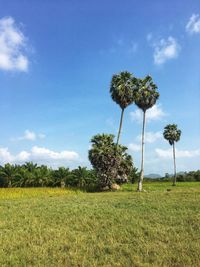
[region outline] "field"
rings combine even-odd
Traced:
[[[38,188],[26,189],[0,189],[0,266],[45,266],[49,267],[54,266],[84,267],[97,266],[103,267],[136,266],[165,266],[196,267],[200,266],[200,183],[179,183],[176,188],[166,183],[149,183],[144,185],[147,192],[139,193],[135,192],[136,186],[125,185],[121,191],[117,192],[95,193],[85,193],[78,191],[59,189]]]

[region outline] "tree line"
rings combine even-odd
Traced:
[[[0,187],[63,187],[70,187],[92,192],[101,190],[101,184],[99,184],[99,179],[96,172],[92,169],[88,169],[85,167],[79,167],[75,169],[71,170],[69,168],[61,167],[55,170],[44,165],[39,166],[32,162],[27,162],[23,165],[19,165],[5,164],[4,166],[0,166]],[[200,181],[200,170],[196,171],[177,173],[177,182],[191,182]],[[140,173],[137,168],[134,167],[129,174],[123,179],[119,176],[116,181],[119,185],[126,182],[133,183],[137,183],[140,177]],[[155,179],[149,178],[144,177],[144,181],[150,182],[154,182],[158,181],[163,182],[169,182],[173,180],[173,175],[166,173],[164,177]]]
[[[79,167],[72,170],[68,168],[62,167],[55,169],[50,168],[45,165],[40,166],[35,163],[31,162],[26,162],[25,164],[19,165],[15,164],[15,165],[7,163],[3,166],[0,166],[0,187],[63,187],[70,187],[82,189],[88,191],[96,191],[101,190],[101,185],[95,170],[84,167]],[[119,179],[117,182],[122,183],[130,181],[135,182],[138,178],[138,170],[135,168],[133,168],[129,176],[126,177],[126,180]]]

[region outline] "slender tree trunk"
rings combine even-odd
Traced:
[[[143,114],[143,120],[142,135],[142,145],[141,143],[142,147],[141,160],[141,168],[140,177],[138,183],[138,187],[137,191],[141,192],[142,190],[142,184],[144,176],[144,146],[145,142],[144,144],[145,133],[145,129],[146,115],[146,111],[144,111]]]
[[[13,178],[9,177],[8,182],[8,188],[11,188],[12,186],[12,179]]]
[[[120,124],[119,127],[117,139],[117,147],[119,142],[122,126],[124,112],[124,109],[122,109],[121,112]]]
[[[174,168],[174,173],[173,186],[177,185],[176,184],[176,165],[175,152],[175,143],[173,143],[173,154]]]

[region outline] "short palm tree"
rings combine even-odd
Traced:
[[[159,93],[157,92],[157,88],[156,84],[153,83],[151,76],[147,75],[144,79],[140,79],[138,89],[136,89],[135,98],[135,103],[143,112],[143,117],[142,136],[142,148],[141,163],[141,167],[140,178],[138,182],[138,191],[142,191],[142,185],[144,174],[144,138],[145,128],[146,116],[146,112],[149,108],[153,107],[159,97]]]
[[[30,162],[25,162],[25,164],[23,164],[23,166],[28,172],[33,173],[38,167],[36,163]]]
[[[97,179],[98,177],[100,187],[102,188],[107,187],[111,188],[113,182],[121,178],[128,177],[133,167],[132,157],[126,152],[127,148],[121,145],[117,145],[114,141],[114,135],[110,134],[96,134],[91,140],[92,146],[89,152],[89,159],[93,167],[97,174]]]
[[[59,169],[53,171],[54,182],[54,186],[66,187],[64,186],[66,186],[66,182],[70,175],[70,173],[69,168],[61,167],[57,168]]]
[[[113,100],[114,101],[120,106],[121,110],[121,115],[119,128],[117,138],[117,145],[118,145],[120,137],[122,127],[124,112],[125,108],[134,102],[134,90],[133,90],[137,85],[137,79],[130,73],[126,71],[122,72],[118,74],[113,75],[111,82],[110,91],[111,96]]]
[[[12,187],[12,184],[16,176],[17,172],[16,166],[12,165],[8,163],[3,166],[5,167],[2,167],[0,171],[0,175],[6,180],[6,183],[8,187]]]
[[[163,135],[165,139],[169,142],[170,146],[171,144],[173,148],[173,152],[174,168],[174,173],[173,186],[177,185],[176,184],[176,165],[175,148],[175,142],[178,142],[180,139],[181,134],[181,130],[178,129],[176,124],[171,124],[167,125],[164,129]]]

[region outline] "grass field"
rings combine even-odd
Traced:
[[[85,193],[70,190],[41,188],[31,189],[0,189],[0,266],[45,266],[49,267],[54,266],[82,266],[86,267],[95,266],[103,267],[136,266],[165,266],[196,267],[200,266],[200,183],[179,183],[176,188],[166,183],[150,183],[144,185],[147,192],[139,193],[135,192],[136,186],[125,185],[122,190],[118,192],[96,193]]]

